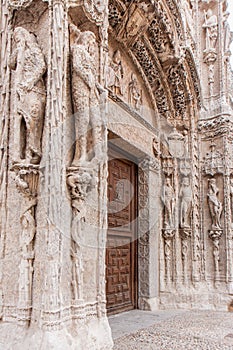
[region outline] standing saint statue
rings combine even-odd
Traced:
[[[175,193],[173,187],[172,187],[170,178],[166,178],[165,183],[163,189],[161,198],[164,205],[164,227],[167,228],[174,228],[174,220],[175,200]]]
[[[208,189],[207,196],[209,207],[211,217],[212,221],[212,229],[222,229],[220,221],[221,216],[222,212],[222,203],[219,201],[218,196],[219,190],[216,184],[216,179],[212,178],[213,179],[209,179],[209,184]]]
[[[108,79],[107,86],[111,89],[113,93],[117,95],[118,94],[123,95],[123,91],[122,82],[124,74],[123,68],[121,60],[121,54],[120,50],[116,50],[113,55],[112,61],[110,64],[108,74]]]
[[[80,165],[80,162],[85,162],[90,160],[88,154],[88,145],[87,141],[89,133],[91,130],[94,153],[96,158],[100,157],[102,153],[101,135],[102,129],[100,107],[100,94],[105,91],[98,82],[97,67],[97,51],[98,49],[95,34],[90,31],[81,32],[75,25],[71,24],[69,28],[75,39],[74,42],[71,46],[72,70],[72,88],[73,102],[75,117],[75,126],[76,146],[72,166]]]
[[[202,27],[205,28],[206,32],[206,50],[214,49],[215,48],[218,32],[218,27],[217,16],[213,14],[213,13],[211,9],[207,9],[209,10],[205,13],[205,19],[204,23]]]
[[[140,110],[140,108],[142,104],[142,93],[140,90],[139,85],[138,87],[138,82],[134,73],[132,73],[131,76],[131,80],[129,83],[129,102],[136,110]]]
[[[26,161],[26,163],[35,164],[39,164],[41,157],[41,143],[46,94],[43,76],[46,71],[46,66],[44,56],[36,40],[35,35],[30,33],[25,29],[21,27],[16,27],[13,36],[15,44],[15,47],[10,58],[10,68],[15,71],[14,77],[15,91],[14,101],[16,117],[14,122],[15,156],[14,162]]]
[[[181,200],[180,207],[180,227],[183,228],[190,228],[190,214],[192,202],[192,191],[190,183],[190,179],[188,177],[184,177],[182,181],[182,182],[179,195]]]

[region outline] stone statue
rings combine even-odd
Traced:
[[[204,13],[205,17],[205,19],[204,23],[202,27],[205,28],[206,32],[206,50],[214,49],[215,47],[218,33],[218,29],[217,16],[213,14],[212,10],[210,9],[208,9],[208,11]]]
[[[180,227],[183,228],[190,228],[190,214],[192,202],[192,189],[190,184],[190,180],[188,177],[184,177],[182,181],[182,182],[179,195],[180,197],[181,202],[180,203]]]
[[[121,54],[120,50],[118,50],[114,52],[113,56],[112,61],[110,64],[108,74],[108,79],[107,86],[112,90],[114,94],[118,94],[123,95],[122,81],[124,73],[122,64],[121,59]]]
[[[142,102],[142,92],[140,91],[136,77],[134,73],[132,73],[131,76],[131,80],[129,83],[129,102],[136,110],[140,110],[140,109]]]
[[[173,187],[172,187],[170,178],[167,177],[163,188],[162,195],[161,197],[164,205],[164,227],[167,228],[174,228],[174,220],[175,200],[175,193]]]
[[[75,123],[76,145],[72,166],[80,165],[80,162],[85,162],[90,160],[90,157],[88,157],[87,142],[89,132],[89,128],[91,128],[94,153],[96,158],[100,157],[102,153],[101,134],[102,130],[100,108],[100,93],[105,92],[98,82],[97,61],[97,44],[95,34],[90,31],[80,32],[77,27],[71,24],[69,28],[75,39],[74,42],[71,46],[72,68],[72,92],[75,117]]]
[[[221,229],[220,216],[221,218],[222,210],[222,203],[219,201],[218,196],[219,190],[216,184],[216,179],[212,178],[213,179],[209,179],[209,182],[207,196],[209,207],[211,217],[212,221],[212,229],[214,230],[218,229],[217,230]]]
[[[10,59],[10,68],[15,71],[14,77],[15,87],[15,112],[17,115],[15,118],[14,130],[15,144],[15,157],[14,161],[17,163],[23,160],[27,163],[34,164],[39,164],[41,157],[41,143],[45,104],[45,87],[43,77],[46,71],[46,66],[43,53],[38,44],[34,35],[30,33],[25,29],[21,27],[16,27],[13,36],[15,43],[15,49],[14,49]]]
[[[230,54],[230,46],[232,42],[233,38],[233,32],[231,32],[229,23],[228,22],[228,18],[230,14],[227,10],[224,14],[223,26],[224,30],[224,50],[225,54],[231,55]]]

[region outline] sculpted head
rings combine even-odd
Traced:
[[[14,39],[17,44],[21,42],[29,43],[30,42],[34,42],[34,36],[27,31],[27,30],[22,27],[16,27],[14,31],[13,37]]]

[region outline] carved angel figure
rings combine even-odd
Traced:
[[[222,212],[222,203],[219,201],[218,196],[219,190],[216,184],[216,179],[212,178],[213,179],[209,179],[209,184],[208,189],[207,196],[209,207],[211,217],[212,221],[212,229],[221,229],[221,225],[220,220]]]
[[[94,153],[97,158],[102,155],[101,134],[102,126],[101,126],[100,103],[100,94],[104,92],[104,90],[98,82],[97,76],[97,44],[95,34],[90,31],[81,32],[77,27],[71,24],[69,28],[75,39],[74,42],[71,46],[72,68],[72,87],[73,103],[75,115],[75,125],[76,143],[75,154],[73,159],[72,166],[76,166],[83,162],[88,161],[87,143],[89,124],[91,127],[93,141]]]
[[[212,10],[211,9],[207,9],[209,10],[205,13],[205,19],[204,23],[202,27],[205,28],[206,32],[206,50],[213,49],[215,48],[218,32],[218,27],[217,16],[213,14]]]
[[[164,227],[167,228],[173,228],[174,226],[174,220],[175,200],[175,193],[173,187],[172,187],[170,178],[166,178],[162,193],[161,199],[164,204]]]
[[[13,36],[15,44],[15,47],[10,59],[10,68],[15,71],[14,77],[15,91],[14,99],[16,116],[14,124],[15,150],[15,162],[25,161],[32,164],[39,164],[41,157],[41,143],[45,104],[45,87],[43,77],[46,71],[46,66],[44,56],[41,49],[38,44],[34,35],[30,33],[25,29],[21,27],[16,27]]]

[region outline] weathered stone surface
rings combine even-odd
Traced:
[[[41,349],[58,348],[58,342],[63,349],[112,349],[112,341],[106,313],[105,257],[108,225],[108,148],[112,147],[134,164],[136,218],[131,225],[137,238],[135,261],[134,291],[135,305],[142,309],[171,308],[201,308],[226,310],[233,296],[233,153],[232,72],[229,61],[229,48],[232,38],[227,20],[227,1],[169,0],[152,1],[94,0],[60,0],[56,1],[5,0],[1,1],[0,112],[0,341],[4,349],[35,348],[41,343]],[[117,193],[115,198],[119,203],[129,192],[123,182],[114,184]],[[127,210],[123,207],[121,216],[125,219]],[[124,292],[126,283],[118,286]],[[123,262],[117,256],[118,266]]]

